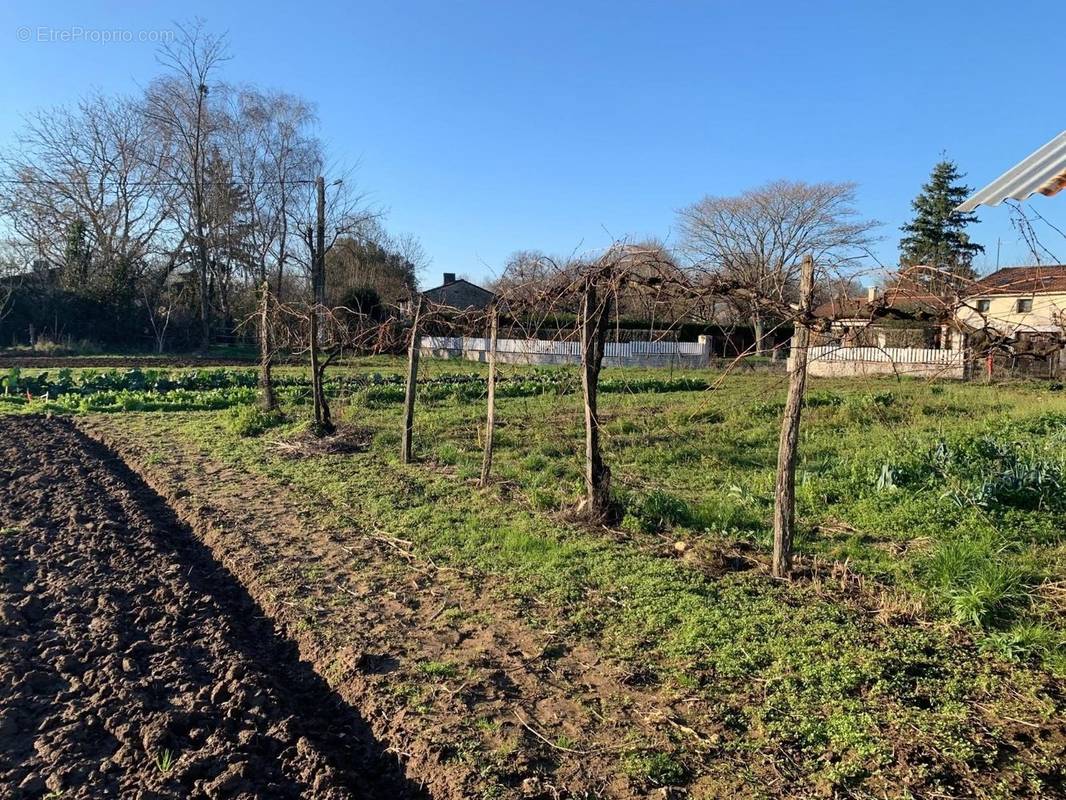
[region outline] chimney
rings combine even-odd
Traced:
[[[446,285],[454,283],[456,279],[455,273],[451,273],[445,272],[443,275],[443,284]]]
[[[877,297],[877,291],[876,287],[869,287],[867,297],[868,302],[872,304],[876,301]]]

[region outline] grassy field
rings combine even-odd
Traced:
[[[620,757],[620,768],[653,785],[681,783],[722,770],[752,770],[747,780],[758,785],[752,754],[784,759],[807,786],[865,796],[907,796],[901,785],[921,787],[914,796],[1041,794],[1048,775],[1062,770],[1051,744],[1025,732],[1061,725],[1061,680],[1066,674],[1066,551],[1066,393],[1041,384],[992,386],[881,380],[812,382],[807,396],[798,475],[799,576],[790,583],[774,582],[766,571],[777,437],[785,387],[780,375],[672,375],[650,371],[605,371],[602,403],[607,457],[622,518],[617,528],[589,530],[566,518],[581,494],[582,427],[575,372],[504,369],[493,486],[478,491],[484,382],[450,374],[484,375],[482,366],[427,361],[416,426],[417,464],[400,465],[398,360],[368,360],[337,369],[335,414],[369,445],[361,452],[292,458],[279,445],[305,436],[307,409],[300,370],[285,368],[284,416],[266,417],[250,408],[251,387],[187,389],[180,402],[151,404],[152,390],[140,388],[94,408],[83,393],[76,402],[11,395],[0,407],[15,411],[169,410],[129,415],[129,426],[193,443],[216,458],[328,502],[335,525],[350,520],[413,543],[421,557],[495,576],[501,591],[525,604],[530,625],[551,626],[588,641],[679,698],[695,696],[714,710],[715,760],[680,739],[671,751],[645,752],[636,741]]]

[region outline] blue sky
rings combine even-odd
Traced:
[[[357,175],[376,203],[388,211],[388,228],[417,234],[433,260],[423,282],[431,286],[445,269],[481,278],[498,270],[510,252],[527,247],[562,253],[601,246],[617,235],[674,237],[675,210],[708,194],[732,194],[776,178],[857,181],[861,213],[885,223],[877,256],[891,265],[911,200],[942,151],[959,163],[972,185],[981,186],[1066,127],[1061,95],[1066,66],[1060,50],[1066,7],[1062,0],[941,2],[726,2],[722,1],[598,2],[319,2],[284,6],[243,0],[207,3],[9,2],[0,7],[0,147],[10,142],[26,110],[73,101],[88,89],[131,93],[157,72],[153,43],[41,41],[41,32],[85,30],[159,31],[197,14],[229,37],[232,56],[223,78],[297,92],[318,104],[322,136],[338,162],[359,164]],[[995,263],[997,239],[1002,239],[1002,264],[1025,261],[1027,252],[1002,209],[984,209],[973,235],[989,252],[977,264],[989,270]],[[1049,219],[1066,224],[1066,197],[1033,200]]]

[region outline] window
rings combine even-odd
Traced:
[[[976,310],[980,313],[985,313],[989,311],[990,305],[990,299],[979,299],[976,303]]]
[[[1016,306],[1016,311],[1019,313],[1028,313],[1032,311],[1032,306],[1033,302],[1032,299],[1018,299]]]

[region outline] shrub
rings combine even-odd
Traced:
[[[231,409],[227,421],[228,428],[233,432],[243,437],[257,436],[269,429],[284,423],[286,420],[283,414],[278,410],[267,411],[256,405],[241,405]]]
[[[657,532],[669,529],[677,525],[689,526],[693,521],[693,512],[688,503],[678,497],[662,491],[654,491],[638,502],[635,508],[630,508],[630,515],[639,529],[644,532]]]

